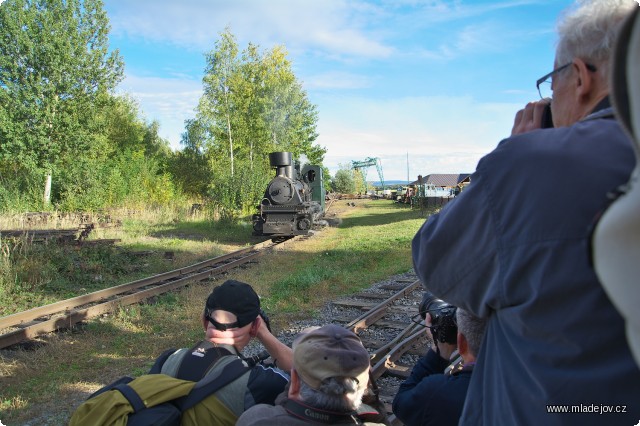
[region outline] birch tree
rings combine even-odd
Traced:
[[[43,172],[49,174],[66,162],[73,161],[74,157],[95,155],[99,148],[93,145],[103,140],[91,136],[92,118],[98,104],[113,90],[122,78],[123,64],[118,51],[108,52],[108,19],[100,0],[5,0],[0,6],[0,159],[2,170],[26,171],[30,173]]]

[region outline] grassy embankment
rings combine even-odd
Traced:
[[[189,345],[203,336],[198,321],[205,298],[215,283],[198,283],[181,292],[159,297],[154,304],[131,306],[108,317],[92,321],[71,333],[61,333],[47,338],[47,344],[34,351],[0,351],[0,420],[9,426],[34,422],[50,424],[64,423],[75,405],[103,384],[123,375],[139,375],[147,371],[155,357],[167,348]],[[355,207],[347,206],[345,201],[340,201],[330,209],[341,222],[339,226],[327,228],[312,238],[262,257],[258,264],[231,272],[227,277],[251,283],[262,298],[263,307],[271,317],[274,331],[282,329],[290,320],[313,316],[314,310],[336,296],[354,292],[382,279],[411,269],[410,240],[424,220],[419,212],[384,200],[377,201],[357,200]],[[119,249],[99,249],[100,254],[78,256],[77,252],[57,253],[49,263],[38,259],[39,268],[45,265],[53,271],[45,282],[41,276],[34,291],[18,282],[19,289],[13,289],[20,306],[34,306],[170,269],[236,249],[240,246],[256,242],[250,238],[250,225],[210,223],[206,221],[160,222],[153,224],[129,220],[119,232]],[[71,270],[82,269],[79,279],[87,279],[82,285],[78,285],[78,276],[72,274],[73,284],[60,271],[67,271],[69,262],[76,262]],[[2,297],[0,305],[4,315],[12,311],[8,297]],[[168,266],[163,254],[168,251],[174,252],[174,259]],[[144,256],[132,254],[144,250],[156,253]],[[106,233],[102,238],[114,238]]]

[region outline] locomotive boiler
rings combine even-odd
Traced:
[[[313,165],[305,165],[300,171],[300,164],[292,162],[292,152],[274,152],[269,154],[270,166],[276,170],[276,175],[269,183],[258,208],[258,213],[253,215],[252,219],[253,223],[254,235],[265,236],[285,236],[306,235],[317,223],[324,214],[325,191],[323,186],[322,167]]]

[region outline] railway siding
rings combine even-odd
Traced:
[[[290,238],[282,238],[275,242],[268,241],[183,268],[80,296],[10,315],[0,318],[0,348],[4,348],[30,340],[46,333],[71,327],[75,324],[115,310],[122,306],[138,303],[154,296],[181,288],[191,282],[207,279],[249,262]]]

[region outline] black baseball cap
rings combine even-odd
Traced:
[[[237,318],[237,323],[226,325],[227,328],[236,327],[242,327],[254,321],[260,313],[260,301],[258,296],[249,284],[234,280],[227,280],[222,285],[215,287],[207,299],[205,308],[206,312],[205,315],[209,318],[211,312],[215,310],[223,310],[233,313]],[[219,328],[217,323],[208,318],[216,327]]]

